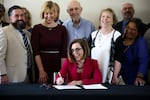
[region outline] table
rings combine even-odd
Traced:
[[[84,100],[106,100],[110,99],[115,100],[130,100],[133,98],[134,98],[133,100],[150,100],[150,86],[134,86],[128,85],[120,86],[104,84],[104,86],[108,87],[108,89],[88,89],[90,90],[85,89],[81,89],[75,90],[77,89],[61,90],[57,90],[56,88],[52,87],[48,88],[44,86],[42,87],[38,84],[21,84],[15,83],[17,84],[1,85],[0,86],[0,100],[23,100],[45,100],[79,100],[83,99]],[[2,98],[4,99],[1,99]]]

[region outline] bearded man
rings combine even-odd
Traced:
[[[13,83],[27,82],[31,82],[31,73],[28,72],[31,72],[31,66],[29,66],[28,61],[28,50],[26,46],[27,43],[29,50],[32,50],[31,49],[31,47],[29,38],[30,33],[25,30],[25,24],[26,26],[25,19],[25,15],[21,7],[17,5],[13,5],[15,6],[10,7],[8,11],[9,21],[10,19],[10,24],[7,26],[0,29],[0,84]],[[24,36],[26,37],[26,44],[24,41],[24,37],[23,37],[21,32],[24,32]],[[30,51],[30,55],[31,53],[31,51]]]

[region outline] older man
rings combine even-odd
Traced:
[[[125,3],[122,5],[121,11],[123,18],[123,20],[117,23],[114,27],[115,29],[119,31],[119,32],[123,34],[124,33],[124,29],[126,25],[126,24],[130,19],[134,17],[135,11],[134,7],[132,3],[127,3],[129,2]],[[141,27],[142,25],[141,29],[142,27],[142,31],[141,35],[143,36],[145,32],[147,29],[147,25],[143,23],[140,24],[142,24]]]
[[[81,17],[81,13],[83,9],[82,8],[80,4],[77,0],[71,0],[68,5],[67,12],[70,16],[70,19],[69,19],[62,24],[66,27],[66,28],[68,32],[68,44],[73,40],[77,38],[81,38],[88,39],[90,35],[90,33],[92,33],[96,29],[93,23]]]

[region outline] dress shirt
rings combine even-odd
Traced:
[[[88,39],[91,33],[96,30],[95,26],[93,25],[94,24],[89,21],[85,19],[81,18],[80,21],[79,25],[76,27],[75,28],[73,21],[72,23],[72,19],[70,19],[64,22],[63,24],[66,28],[68,32],[68,43],[70,43],[73,39],[80,38]]]

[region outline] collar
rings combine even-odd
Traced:
[[[76,28],[80,27],[82,20],[82,18],[80,18],[80,22],[78,24],[74,24],[73,20],[72,22],[72,26]]]

